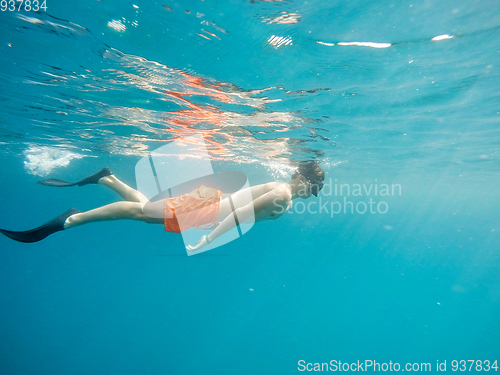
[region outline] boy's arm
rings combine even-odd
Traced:
[[[248,221],[253,218],[257,221],[269,219],[276,219],[285,213],[291,207],[291,194],[286,188],[277,188],[259,197],[252,202],[236,209],[220,222],[220,224],[208,235],[201,238],[197,245],[193,246],[187,246],[187,250],[195,251],[201,248],[207,244],[213,241],[218,237],[235,227],[236,222],[242,223]]]

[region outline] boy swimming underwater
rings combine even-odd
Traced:
[[[220,191],[203,185],[192,191],[174,198],[169,198],[150,203],[143,194],[120,181],[107,167],[93,175],[74,183],[56,179],[52,179],[37,181],[43,185],[58,187],[85,186],[91,184],[98,184],[106,186],[117,192],[124,200],[84,212],[73,208],[37,228],[25,231],[15,231],[0,229],[0,232],[14,240],[27,243],[37,242],[56,232],[93,222],[125,219],[129,219],[156,224],[163,224],[166,231],[178,233],[191,227],[213,228],[212,232],[200,238],[196,246],[187,246],[188,250],[197,251],[231,229],[236,225],[252,218],[256,221],[274,220],[280,217],[292,207],[292,200],[299,198],[306,199],[313,195],[317,196],[323,186],[324,172],[316,161],[300,162],[290,182],[271,182],[250,187],[239,191],[222,200]],[[252,201],[248,202],[245,198],[250,190]],[[177,220],[179,215],[183,217],[182,221]],[[141,202],[147,202],[144,206]]]

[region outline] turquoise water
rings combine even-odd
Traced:
[[[301,374],[299,363],[366,361],[433,364],[447,362],[447,372],[453,372],[452,360],[500,360],[500,257],[499,224],[500,7],[495,1],[345,2],[317,1],[166,1],[162,3],[113,1],[47,2],[47,12],[0,11],[0,154],[2,169],[0,228],[22,230],[35,227],[74,206],[83,211],[116,201],[118,195],[100,186],[56,190],[35,183],[48,176],[74,181],[108,166],[124,181],[135,187],[135,166],[141,157],[173,140],[200,133],[205,140],[215,168],[243,171],[252,184],[289,179],[297,161],[315,159],[322,165],[330,187],[278,220],[256,224],[244,237],[208,252],[188,258],[181,236],[164,232],[162,227],[129,221],[97,223],[65,231],[31,245],[0,237],[0,374]],[[384,184],[397,190],[383,195]],[[370,214],[369,199],[379,205]],[[353,193],[358,184],[362,194]]]

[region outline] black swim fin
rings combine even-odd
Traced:
[[[36,181],[40,184],[50,186],[59,187],[82,186],[89,184],[97,184],[100,178],[111,175],[113,174],[109,168],[105,167],[100,171],[95,174],[85,178],[80,181],[72,183],[73,182],[68,182],[63,180],[55,179],[50,179]]]
[[[0,232],[14,240],[21,242],[28,243],[37,242],[56,232],[64,230],[64,224],[67,218],[74,214],[81,212],[74,208],[73,208],[52,220],[34,229],[29,230],[25,231],[12,231],[1,229],[0,228]]]

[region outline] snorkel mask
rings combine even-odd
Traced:
[[[323,182],[325,175],[323,171],[319,165],[317,161],[309,160],[311,161],[304,161],[299,163],[297,170],[292,177],[293,179],[299,176],[303,177],[303,181],[307,181],[309,184],[310,193],[317,197],[319,193],[323,187]]]
[[[316,181],[314,182],[308,179],[306,180],[310,183],[310,188],[311,194],[317,197],[319,193],[323,187],[323,181]]]

